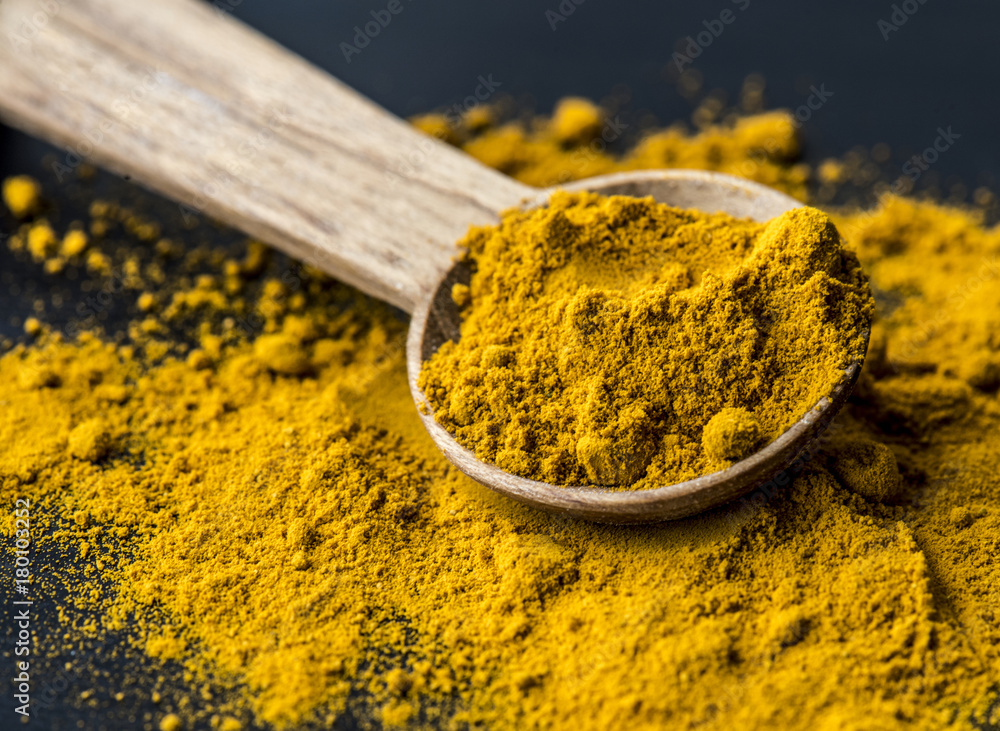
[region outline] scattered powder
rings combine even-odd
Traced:
[[[800,150],[795,119],[785,112],[772,112],[734,119],[731,125],[708,124],[693,137],[679,126],[645,132],[632,148],[617,157],[611,150],[630,135],[630,127],[615,115],[609,115],[589,101],[573,98],[562,101],[551,118],[538,118],[527,124],[514,121],[498,125],[492,122],[497,115],[484,114],[484,106],[475,107],[459,121],[444,115],[427,114],[413,120],[419,129],[458,146],[481,161],[528,184],[545,187],[612,172],[669,167],[713,170],[749,178],[804,200],[808,194],[809,167],[794,161]]]
[[[0,492],[6,505],[31,498],[35,577],[30,591],[52,598],[66,585],[57,625],[39,626],[39,636],[73,681],[61,704],[127,704],[148,677],[153,705],[137,714],[135,727],[244,728],[255,722],[283,729],[334,725],[466,728],[962,728],[994,722],[1000,661],[1000,410],[997,403],[998,233],[968,211],[895,197],[873,211],[835,211],[832,218],[871,276],[877,307],[869,358],[852,400],[797,476],[730,506],[675,523],[643,528],[604,527],[548,516],[507,501],[461,476],[440,456],[420,426],[407,390],[403,352],[405,323],[390,309],[251,243],[240,252],[207,244],[206,226],[191,230],[97,199],[86,227],[94,240],[51,281],[74,275],[114,294],[131,319],[122,340],[100,330],[100,313],[84,311],[68,336],[36,329],[32,345],[16,345],[1,357]],[[787,129],[785,153],[765,157],[752,175],[788,190],[805,184],[793,162],[794,132],[790,116],[774,113],[689,136],[657,132],[663,155],[648,140],[621,159],[664,166],[671,148],[687,164],[738,170],[776,129]],[[515,174],[541,180],[551,173],[589,174],[604,156],[574,155],[545,128],[537,133],[480,120],[456,141]],[[103,636],[145,653],[144,666],[91,683],[100,655],[80,651]],[[26,232],[8,217],[10,255],[33,267]],[[746,423],[735,417],[721,441],[738,445]],[[290,366],[265,339],[275,335],[291,348]],[[157,680],[173,666],[184,680],[181,689]],[[9,546],[16,526],[8,509],[0,524]]]

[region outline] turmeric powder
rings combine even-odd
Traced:
[[[842,249],[839,235],[825,214],[810,208],[795,209],[763,225],[725,215],[684,211],[646,199],[557,192],[542,210],[507,212],[499,225],[474,229],[462,242],[473,270],[459,340],[446,342],[425,364],[419,380],[439,422],[482,459],[518,475],[559,485],[591,484],[639,489],[673,484],[723,468],[778,437],[844,380],[846,367],[863,359],[873,303],[856,255]],[[757,431],[752,443],[718,450],[707,427],[719,414],[737,409],[749,413]]]
[[[896,197],[872,211],[833,211],[831,217],[870,275],[877,306],[869,355],[855,394],[800,474],[711,513],[658,527],[609,528],[548,516],[505,500],[460,475],[439,455],[412,412],[403,359],[404,322],[392,310],[254,243],[205,243],[209,230],[99,200],[85,229],[103,231],[59,274],[44,274],[25,248],[21,223],[4,217],[10,256],[56,281],[86,282],[90,293],[113,291],[130,319],[119,341],[87,310],[67,333],[32,326],[32,342],[8,346],[0,361],[0,494],[7,506],[24,497],[32,503],[32,596],[55,607],[37,616],[32,672],[43,700],[48,683],[62,690],[50,700],[83,727],[293,728],[334,726],[369,728],[838,728],[991,729],[999,725],[1000,575],[1000,416],[990,368],[999,346],[990,338],[1000,234],[969,211]],[[707,136],[677,137],[696,159],[722,140],[731,159],[754,160],[739,131],[718,127]],[[276,333],[294,344],[308,368],[290,374],[255,342]],[[718,426],[720,451],[735,455],[753,436],[745,416],[729,413]],[[767,158],[776,178],[791,179],[793,162]],[[13,545],[14,513],[4,510],[0,526],[6,544]],[[104,659],[134,652],[142,659],[119,666]],[[740,126],[769,128],[778,112]],[[571,163],[573,148],[558,148],[558,166]],[[3,561],[0,576],[11,587],[13,562]],[[66,233],[55,211],[45,210],[54,231]],[[157,221],[165,238],[144,242]]]
[[[702,447],[708,459],[717,460],[738,460],[750,455],[761,443],[760,425],[756,417],[745,409],[737,407],[728,407],[721,410],[711,418],[705,426],[702,433]]]
[[[38,210],[41,202],[41,188],[38,182],[29,176],[15,176],[4,180],[0,190],[0,195],[5,205],[12,215],[18,218],[24,218]]]
[[[608,143],[621,142],[618,127],[597,105],[582,99],[567,99],[560,103],[552,118],[536,119],[529,127],[514,121],[496,125],[497,114],[483,115],[484,106],[474,107],[458,122],[444,115],[428,114],[412,120],[419,129],[458,146],[484,163],[531,185],[542,187],[556,186],[574,180],[615,172],[666,167],[704,169],[742,176],[781,190],[804,201],[808,196],[809,167],[794,161],[799,152],[798,127],[792,115],[781,112],[771,112],[736,119],[732,126],[709,125],[693,139],[679,125],[649,132],[619,158],[611,153]]]

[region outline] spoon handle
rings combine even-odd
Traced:
[[[178,201],[183,214],[203,213],[234,226],[372,295],[411,311],[440,278],[468,225],[492,223],[500,211],[537,192],[486,167],[452,147],[419,132],[297,56],[232,18],[218,7],[193,0],[72,0],[1,0],[0,11],[0,119],[68,150],[53,163],[56,176],[66,180],[83,158],[91,160]]]

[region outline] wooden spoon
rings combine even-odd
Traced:
[[[137,3],[126,0],[4,0],[0,7],[0,115],[7,122],[63,147],[67,155],[54,164],[57,177],[70,176],[83,159],[92,160],[180,202],[184,213],[195,211],[219,219],[413,315],[406,349],[410,388],[417,403],[425,401],[416,383],[421,364],[446,340],[459,336],[459,315],[450,295],[452,283],[468,279],[466,266],[453,263],[455,244],[471,224],[490,224],[508,207],[543,205],[550,192],[528,187],[486,167],[443,142],[425,136],[298,57],[207,3],[185,0]],[[860,370],[860,361],[847,369],[844,382],[773,443],[728,469],[674,485],[640,491],[616,491],[593,487],[559,487],[515,476],[480,461],[425,412],[420,416],[438,447],[465,474],[500,493],[547,510],[597,521],[624,523],[659,521],[691,514],[739,496],[781,471],[815,438],[845,401]],[[702,171],[672,170],[616,174],[574,183],[566,189],[652,197],[665,203],[765,221],[801,204],[788,196],[746,180]]]

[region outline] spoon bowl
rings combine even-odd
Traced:
[[[629,524],[657,522],[689,516],[740,497],[787,469],[822,432],[848,398],[861,371],[862,359],[849,365],[840,384],[773,442],[728,468],[687,481],[644,490],[612,489],[594,486],[559,486],[514,475],[483,461],[459,442],[434,418],[433,410],[417,383],[422,366],[444,342],[460,338],[461,315],[450,294],[455,283],[469,284],[471,269],[465,261],[455,261],[425,303],[414,311],[407,342],[407,362],[409,385],[425,428],[444,455],[469,477],[498,492],[526,504],[551,512],[602,523]],[[597,177],[562,186],[562,190],[595,192],[605,195],[651,196],[656,200],[676,207],[723,213],[762,222],[802,205],[798,200],[756,183],[719,173],[691,170],[663,170],[621,173]],[[523,204],[526,209],[545,205],[553,190],[546,190]]]

